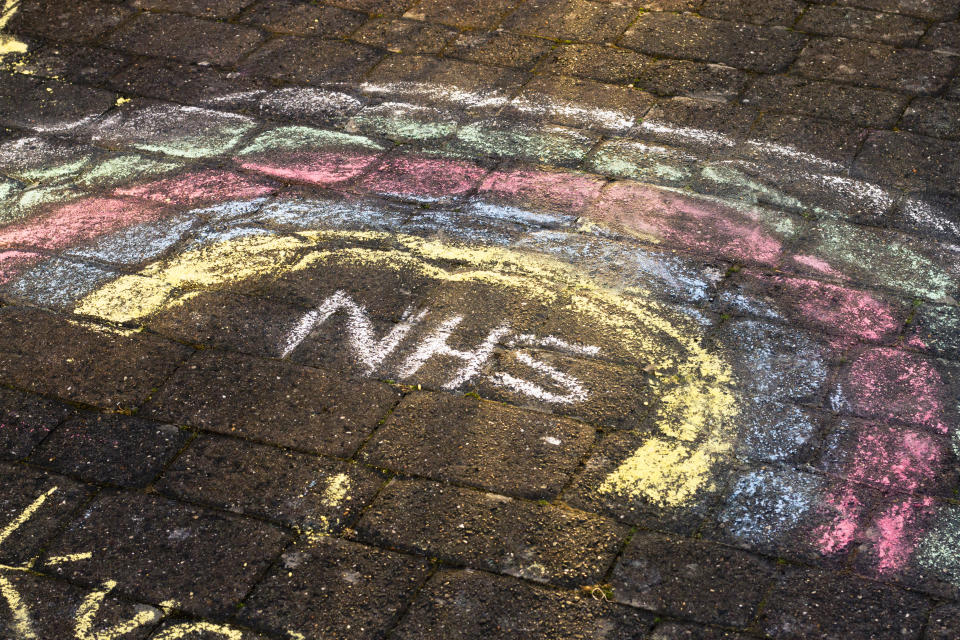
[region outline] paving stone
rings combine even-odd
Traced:
[[[239,615],[244,622],[278,633],[294,632],[307,637],[347,637],[362,639],[380,638],[392,626],[427,575],[428,566],[421,560],[332,538],[324,538],[309,546],[293,546],[282,555],[279,563],[253,591]]]
[[[938,138],[956,139],[960,138],[960,104],[952,101],[930,98],[917,98],[910,103],[903,116],[901,122],[901,128],[920,134]]]
[[[757,112],[752,108],[730,103],[681,97],[677,97],[657,103],[635,128],[633,134],[646,140],[652,140],[675,147],[695,149],[709,153],[737,144],[746,138],[757,116]]]
[[[103,268],[98,265],[55,257],[21,273],[17,281],[8,286],[6,294],[10,301],[55,309],[65,309],[72,305],[73,301],[81,299],[103,284],[119,275],[116,271]]]
[[[253,0],[133,0],[133,6],[144,9],[159,11],[167,11],[203,17],[228,18],[233,17]]]
[[[18,465],[0,464],[0,476],[4,489],[0,502],[0,515],[4,527],[0,535],[0,562],[11,565],[23,564],[34,558],[47,541],[56,533],[76,510],[89,498],[90,490],[81,484],[60,476],[46,473]]]
[[[960,242],[960,225],[957,218],[960,213],[960,198],[946,193],[920,193],[914,192],[899,202],[889,220],[891,225],[906,232],[925,235],[936,241],[953,243]]]
[[[444,24],[465,29],[489,29],[500,23],[503,18],[519,4],[519,0],[422,0],[406,13],[403,17],[418,20],[422,20]]]
[[[172,426],[141,419],[114,415],[82,414],[69,420],[44,441],[31,458],[34,463],[91,482],[107,483],[124,486],[146,486],[189,439],[189,433]]]
[[[187,158],[197,158],[226,152],[233,148],[254,125],[252,120],[240,115],[193,107],[157,104],[141,109],[120,110],[112,113],[97,124],[93,131],[94,140],[136,148],[143,151],[155,152]]]
[[[647,434],[617,432],[605,436],[597,449],[587,461],[573,483],[562,494],[561,499],[575,508],[602,514],[634,526],[689,535],[697,531],[716,501],[729,473],[729,463],[717,457],[710,461],[706,482],[694,498],[676,506],[669,505],[655,495],[647,495],[642,491],[619,490],[608,484],[608,479],[638,451],[651,437]],[[669,495],[675,488],[668,479],[655,488],[663,495]],[[676,483],[683,480],[678,476]]]
[[[951,498],[958,483],[956,460],[948,442],[937,435],[917,429],[844,419],[826,438],[819,466],[829,473],[842,476],[853,482],[868,484],[885,491],[941,496]]]
[[[522,406],[534,407],[574,417],[593,425],[624,429],[643,428],[647,426],[647,416],[654,401],[649,376],[637,368],[574,357],[556,353],[518,350],[496,354],[492,360],[492,369],[520,380],[531,381],[563,397],[577,396],[582,393],[585,397],[577,402],[555,403],[548,399],[540,400],[511,387],[497,383],[495,379],[485,378],[477,385],[477,391],[485,397]],[[542,364],[573,378],[579,388],[558,385],[546,372]],[[547,328],[547,333],[558,333]]]
[[[5,592],[8,598],[15,594],[30,618],[26,624],[14,618],[0,618],[0,634],[9,638],[62,638],[75,637],[76,628],[81,625],[89,608],[90,598],[101,592],[101,597],[95,600],[99,606],[94,611],[85,632],[106,637],[120,629],[124,629],[125,640],[141,640],[147,637],[154,626],[164,615],[160,609],[147,605],[127,602],[112,596],[100,589],[96,592],[30,572],[11,571],[4,572]],[[28,636],[27,629],[34,634]]]
[[[269,357],[281,356],[285,337],[305,311],[301,308],[258,297],[245,296],[226,292],[205,292],[191,298],[189,302],[168,307],[149,319],[146,325],[156,332],[181,342]]]
[[[108,92],[24,75],[2,73],[0,80],[0,122],[13,126],[44,131],[57,131],[67,129],[92,119],[112,107],[116,96]]]
[[[915,46],[927,29],[927,25],[923,20],[890,13],[882,13],[847,7],[837,7],[817,5],[810,5],[794,28],[800,31],[823,35],[843,37],[853,34],[859,39],[881,42],[895,46]]]
[[[151,640],[175,640],[179,638],[194,636],[202,636],[205,632],[223,637],[229,637],[235,640],[273,640],[253,631],[230,624],[220,624],[203,621],[198,621],[188,618],[172,617],[166,619],[157,629],[155,633],[150,636]]]
[[[67,407],[40,397],[0,387],[0,458],[7,460],[15,460],[27,456],[33,449],[72,412]]]
[[[279,37],[271,40],[247,58],[241,66],[242,71],[255,75],[289,81],[309,83],[357,81],[382,55],[375,50],[361,45],[338,41],[296,37]]]
[[[0,312],[0,348],[5,354],[0,363],[0,376],[5,382],[41,393],[57,396],[67,400],[115,409],[136,407],[149,396],[153,387],[166,378],[189,351],[178,345],[148,336],[131,337],[94,329],[38,311],[6,306]]]
[[[340,7],[363,12],[373,15],[392,16],[398,16],[417,2],[417,0],[338,0],[328,3]]]
[[[361,189],[381,195],[401,198],[414,201],[447,203],[459,200],[475,190],[488,171],[471,163],[464,162],[457,165],[428,157],[396,154],[385,158],[374,166],[359,183]]]
[[[200,65],[173,60],[140,58],[125,69],[114,75],[111,81],[112,87],[121,92],[188,104],[227,108],[232,105],[224,103],[223,96],[243,96],[260,89],[266,82],[234,72],[227,72]]]
[[[555,213],[559,220],[569,220],[571,216],[585,213],[599,195],[606,181],[594,175],[569,172],[534,171],[518,169],[494,171],[490,173],[479,187],[478,194],[484,204],[489,203],[524,209],[541,213]]]
[[[851,353],[849,365],[844,368],[837,380],[837,389],[830,395],[834,410],[865,418],[883,421],[895,421],[928,429],[935,433],[947,434],[953,418],[950,397],[950,369],[942,362],[897,349],[879,347]]]
[[[635,0],[634,3],[649,11],[690,11],[690,12],[698,10],[705,0]]]
[[[48,557],[90,553],[91,557],[53,567],[56,574],[87,584],[100,584],[107,579],[117,581],[117,592],[152,603],[175,599],[184,611],[201,615],[222,614],[245,595],[287,541],[285,534],[277,528],[263,523],[177,503],[160,497],[132,493],[120,494],[105,493],[100,495],[87,509],[81,518],[74,521],[48,550]]]
[[[688,14],[658,13],[643,13],[630,27],[620,41],[621,45],[652,55],[715,62],[754,71],[771,72],[782,70],[793,61],[804,45],[804,37],[783,29],[767,28],[701,18]]]
[[[794,160],[799,164],[818,166],[837,170],[850,165],[867,132],[855,126],[832,123],[796,116],[764,115],[760,117],[751,133],[753,142],[747,154],[763,159],[786,161]]]
[[[171,378],[151,402],[149,413],[161,420],[233,435],[241,435],[281,445],[348,457],[375,427],[377,422],[394,405],[396,394],[386,385],[370,382],[348,383],[319,371],[279,362],[205,352],[189,362]]]
[[[930,615],[930,619],[927,625],[924,636],[924,640],[948,640],[954,636],[957,628],[960,628],[960,607],[952,604],[946,604],[938,607],[933,610]]]
[[[449,111],[406,103],[387,102],[365,107],[349,121],[346,128],[351,132],[386,138],[398,142],[413,145],[413,148],[431,148],[451,138],[458,127],[459,119]]]
[[[364,16],[355,12],[333,7],[299,3],[288,0],[269,2],[261,0],[247,9],[240,20],[244,23],[261,27],[272,32],[303,36],[317,36],[327,38],[347,37],[357,29],[364,21]]]
[[[109,78],[132,62],[129,56],[110,50],[63,43],[56,43],[30,49],[29,53],[17,61],[15,69],[20,73],[39,76],[51,79],[57,79],[71,84],[106,85]]]
[[[170,217],[158,223],[148,223],[129,227],[120,232],[107,235],[88,245],[70,249],[70,256],[96,260],[117,265],[135,266],[161,257],[190,231],[196,220],[187,215]],[[121,164],[130,169],[133,178],[145,177],[149,178],[152,170],[162,170],[166,168],[163,164],[144,163],[138,166],[137,156],[122,156],[109,166],[110,171]],[[121,177],[114,173],[114,178]],[[111,181],[107,177],[104,182]]]
[[[581,77],[617,84],[629,84],[635,81],[643,70],[653,64],[653,59],[631,50],[592,44],[565,44],[555,48],[538,64],[538,70],[548,73]]]
[[[781,466],[768,465],[736,472],[732,477],[724,499],[716,515],[705,523],[702,533],[704,538],[719,541],[752,551],[826,567],[843,568],[850,552],[865,542],[870,531],[858,524],[882,502],[882,495],[871,487],[850,485],[821,476]]]
[[[444,56],[484,64],[529,69],[548,51],[553,47],[552,43],[542,39],[522,36],[506,32],[495,31],[493,32],[471,32],[461,33],[444,51]]]
[[[852,566],[853,572],[868,579],[931,595],[942,600],[956,601],[960,593],[956,578],[956,566],[952,555],[943,555],[944,544],[956,531],[955,507],[951,504],[934,500],[928,496],[908,496],[892,493],[875,508],[870,520],[862,523],[867,529],[859,545]],[[895,533],[884,525],[896,521],[898,528]]]
[[[795,64],[795,68],[799,74],[804,76],[894,90],[923,95],[936,93],[946,85],[953,73],[955,61],[947,55],[911,49],[896,48],[883,44],[877,44],[839,38],[810,40]]]
[[[458,33],[455,29],[441,25],[436,25],[410,20],[394,20],[387,18],[374,18],[367,22],[352,35],[354,39],[364,44],[385,49],[393,53],[412,54],[439,54],[449,40],[455,37]]]
[[[130,9],[114,3],[90,1],[84,0],[67,4],[53,3],[42,0],[27,0],[19,4],[17,12],[13,14],[8,27],[11,32],[30,34],[57,41],[80,42],[89,42],[118,25],[133,13]]]
[[[565,585],[598,583],[612,562],[626,529],[606,519],[549,505],[540,505],[486,493],[417,480],[395,480],[388,485],[365,512],[357,527],[361,539],[420,554],[438,557],[442,560],[541,582]],[[411,513],[422,514],[414,522],[406,516]]]
[[[726,101],[740,94],[748,79],[747,74],[735,68],[721,64],[692,62],[688,61],[663,59],[643,69],[634,83],[635,87],[663,96],[680,96],[699,99]]]
[[[408,56],[389,56],[369,74],[363,89],[368,95],[383,96],[391,100],[408,100],[421,103],[425,101],[468,113],[484,113],[488,111],[487,102],[492,102],[496,110],[518,89],[526,77],[518,71],[420,55]]]
[[[400,640],[413,640],[442,637],[452,640],[484,637],[499,640],[572,640],[576,638],[601,637],[611,640],[625,640],[641,637],[651,626],[651,616],[645,613],[605,603],[570,592],[548,590],[511,579],[478,572],[445,570],[434,574],[393,635]]]
[[[221,437],[202,436],[191,444],[166,471],[157,485],[159,489],[176,497],[225,509],[237,513],[272,519],[294,527],[312,539],[318,535],[336,534],[355,519],[361,510],[372,498],[382,483],[380,475],[360,466]]]
[[[270,92],[260,98],[257,105],[262,116],[270,119],[294,121],[304,125],[322,126],[341,125],[352,115],[361,110],[363,105],[358,99],[348,94],[307,87],[288,87]]]
[[[106,41],[110,46],[144,55],[167,57],[198,63],[202,62],[220,65],[230,65],[257,46],[263,38],[257,30],[225,23],[202,20],[192,17],[169,14],[140,13],[110,36]]]
[[[920,342],[916,345],[928,349],[935,355],[955,360],[960,359],[960,310],[952,306],[923,304],[917,308],[912,320],[912,326],[906,333]]]
[[[903,110],[905,99],[895,94],[879,90],[841,85],[788,76],[771,76],[759,76],[747,90],[743,102],[767,110],[791,112],[818,118],[844,121],[877,128],[890,127],[896,122]]]
[[[514,32],[554,39],[590,42],[611,42],[620,36],[638,13],[629,7],[586,0],[535,0],[524,4],[504,22],[503,28]]]
[[[916,16],[928,20],[944,20],[955,19],[960,11],[960,4],[955,0],[839,0],[836,4],[858,6],[875,10]]]
[[[457,130],[455,139],[449,143],[449,148],[455,155],[466,158],[475,157],[500,159],[504,158],[514,161],[550,165],[560,167],[576,167],[600,138],[596,133],[555,126],[511,125],[506,119],[492,118],[471,123]]]
[[[665,623],[656,627],[650,636],[650,640],[748,640],[753,636],[748,636],[738,633],[720,629],[679,623]]]
[[[920,47],[925,49],[956,54],[960,54],[960,22],[946,22],[933,25],[926,33],[920,42]]]
[[[930,138],[904,132],[877,131],[869,134],[861,152],[858,156],[853,169],[854,174],[862,177],[915,188],[938,189],[952,193],[958,193],[957,177],[960,173],[960,162],[958,158],[958,143]]]
[[[538,76],[525,86],[515,101],[508,106],[508,111],[514,109],[522,115],[535,114],[553,123],[572,127],[592,129],[606,133],[624,133],[647,112],[654,102],[653,96],[642,91],[620,86],[600,83],[587,80],[554,76]]]
[[[787,569],[766,599],[759,621],[759,628],[772,638],[832,638],[837,636],[918,638],[929,606],[924,599],[914,594],[839,574],[817,570],[799,569]]]
[[[722,160],[705,165],[699,175],[694,175],[694,190],[701,193],[717,195],[731,201],[751,205],[768,206],[781,211],[803,216],[817,215],[825,219],[842,220],[863,224],[878,225],[888,224],[896,206],[896,194],[868,181],[810,171],[799,161],[803,156],[789,149],[779,149],[774,145],[758,143],[750,145],[759,157],[754,160]],[[795,236],[803,226],[795,219],[787,218]],[[807,260],[799,256],[789,258],[794,262]],[[825,169],[833,166],[825,161],[819,165]],[[785,162],[790,156],[794,157],[794,164]]]
[[[464,396],[434,393],[415,393],[405,398],[365,447],[361,457],[371,464],[437,480],[472,485],[494,492],[533,499],[551,499],[556,496],[594,440],[594,430],[580,423]]]
[[[639,533],[634,536],[613,570],[611,581],[614,599],[619,602],[685,619],[691,618],[703,622],[744,628],[752,620],[757,607],[773,579],[773,567],[767,562],[754,556],[714,544],[650,533]]]
[[[765,25],[777,25],[787,27],[792,27],[803,10],[803,4],[794,0],[706,0],[700,7],[698,13],[705,17],[736,22],[744,22]],[[649,3],[643,3],[645,7]]]
[[[600,144],[586,160],[585,168],[593,172],[610,177],[633,179],[656,185],[677,186],[687,184],[691,178],[698,170],[701,161],[696,155],[680,149],[641,142],[614,139]]]
[[[656,59],[630,50],[590,44],[559,45],[542,59],[538,69],[548,73],[580,77],[617,84],[626,84],[659,95],[680,95],[697,98],[728,99],[738,93],[746,82],[746,75],[739,70],[722,65],[701,63],[679,60]]]

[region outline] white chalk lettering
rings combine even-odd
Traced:
[[[450,390],[455,389],[468,382],[476,376],[493,353],[496,346],[501,339],[510,333],[510,326],[505,324],[492,330],[484,341],[475,349],[471,351],[458,350],[449,346],[448,341],[454,330],[463,320],[463,316],[455,316],[445,321],[426,337],[403,364],[400,371],[401,377],[407,378],[415,374],[427,361],[436,356],[447,356],[461,360],[465,363],[443,387]]]
[[[564,388],[568,393],[562,394],[554,393],[532,382],[518,378],[510,374],[501,372],[490,376],[490,380],[495,384],[506,387],[514,391],[542,401],[557,404],[572,404],[585,401],[589,395],[577,379],[523,352],[518,352],[516,356],[517,360],[541,374],[552,379],[559,386]]]
[[[347,327],[353,352],[368,375],[373,373],[377,368],[397,347],[410,330],[426,316],[427,309],[414,314],[412,308],[407,309],[400,322],[396,325],[379,341],[375,337],[373,325],[365,308],[353,301],[351,297],[343,291],[338,291],[329,297],[316,309],[306,313],[288,335],[283,351],[284,358],[297,348],[316,326],[320,325],[338,311],[343,310],[348,314]]]

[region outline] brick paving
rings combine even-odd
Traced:
[[[936,640],[960,637],[960,306],[960,0],[84,0],[9,0],[0,6],[0,487],[0,637],[21,640],[596,638],[641,640],[855,638]]]

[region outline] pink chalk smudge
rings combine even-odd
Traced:
[[[939,372],[931,362],[913,354],[891,348],[876,348],[866,352],[854,362],[841,384],[848,403],[855,412],[873,418],[896,419],[933,429],[941,433],[946,433],[948,428],[944,420],[942,399],[946,390]]]
[[[769,265],[775,264],[779,258],[782,246],[780,241],[764,231],[759,223],[746,214],[730,207],[636,183],[620,182],[609,185],[589,214],[593,218],[621,225],[678,246],[715,256]]]
[[[363,179],[361,186],[373,192],[388,195],[410,196],[429,199],[441,199],[451,196],[461,195],[473,189],[488,172],[474,164],[457,161],[411,157],[393,157],[384,160]]]
[[[915,431],[886,426],[868,425],[861,429],[855,452],[847,474],[851,481],[869,483],[885,488],[906,492],[915,492],[928,481],[935,479],[944,456],[943,448],[933,437]]]
[[[850,334],[865,340],[877,341],[898,334],[902,323],[895,317],[890,306],[863,291],[803,278],[773,277],[770,281],[782,287],[788,295],[785,303],[806,320],[838,333]],[[767,279],[763,276],[755,276],[762,280]]]
[[[876,518],[875,523],[878,534],[875,550],[877,558],[877,571],[882,574],[898,571],[909,561],[918,540],[923,532],[920,527],[920,520],[933,514],[933,500],[927,496],[918,500],[908,500],[892,505]]]
[[[580,213],[600,196],[601,189],[605,183],[603,179],[576,174],[528,170],[514,170],[510,171],[493,171],[483,182],[478,189],[481,194],[494,196],[511,204],[523,205],[531,202],[552,207],[564,213]]]
[[[863,505],[850,485],[844,488],[832,490],[825,495],[820,510],[825,510],[834,514],[831,522],[817,527],[813,533],[815,537],[817,547],[823,555],[833,555],[844,551],[854,539],[858,526],[858,522],[863,510]]]
[[[188,206],[227,200],[254,198],[272,193],[275,189],[267,184],[234,172],[215,170],[207,170],[152,182],[137,186],[117,189],[114,194],[142,198],[159,202]]]
[[[161,218],[164,214],[164,210],[150,203],[112,198],[92,198],[58,207],[49,214],[22,224],[14,225],[0,230],[0,244],[23,244],[48,249],[60,249],[80,241],[87,240],[135,224]]]
[[[910,336],[906,343],[906,345],[911,347],[925,350],[929,348],[927,344],[921,339],[919,335],[915,334]]]
[[[0,251],[0,284],[7,282],[14,277],[25,268],[29,267],[43,259],[41,254],[16,250],[9,250],[5,251]]]
[[[295,153],[266,156],[245,157],[236,159],[243,168],[286,180],[301,182],[323,186],[335,185],[349,180],[358,176],[379,158],[379,154],[320,152],[315,153]]]
[[[833,268],[825,261],[816,257],[808,255],[795,255],[790,259],[799,264],[811,268],[826,275],[839,279],[848,280],[849,278],[842,273]]]

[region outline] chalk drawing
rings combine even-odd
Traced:
[[[515,127],[489,121],[490,112],[512,103],[505,91],[473,92],[431,83],[364,84],[359,98],[321,89],[256,92],[242,98],[267,113],[310,108],[353,122],[351,134],[314,128],[273,127],[241,146],[257,123],[250,118],[208,109],[127,106],[94,124],[95,142],[137,150],[146,160],[136,176],[96,159],[47,154],[26,172],[43,181],[24,208],[20,188],[4,191],[11,223],[0,230],[0,277],[12,291],[41,291],[37,273],[48,273],[64,295],[32,297],[37,304],[67,306],[88,320],[137,326],[171,306],[188,305],[201,292],[300,273],[326,264],[411,272],[433,283],[490,287],[558,308],[573,319],[571,326],[596,326],[601,339],[578,343],[575,335],[545,335],[523,328],[505,312],[478,329],[467,309],[443,312],[416,303],[379,335],[361,299],[338,290],[289,325],[277,354],[293,358],[316,330],[343,319],[347,349],[365,375],[416,382],[441,361],[448,363],[439,388],[462,389],[483,381],[531,400],[560,408],[584,404],[600,392],[540,354],[545,350],[583,361],[617,359],[650,369],[652,434],[608,473],[596,491],[664,507],[688,507],[718,489],[715,473],[737,457],[786,463],[817,431],[788,389],[816,398],[831,362],[847,357],[831,395],[831,410],[872,421],[852,434],[841,483],[827,487],[824,477],[790,471],[735,471],[723,516],[730,532],[749,542],[804,533],[824,555],[838,554],[870,532],[876,569],[891,575],[917,560],[960,582],[945,558],[955,541],[953,521],[922,495],[947,452],[931,436],[953,435],[957,427],[938,363],[913,352],[935,342],[912,335],[904,348],[894,347],[905,317],[895,300],[919,299],[952,307],[957,293],[956,251],[948,246],[849,224],[846,209],[877,217],[887,216],[900,197],[879,185],[834,174],[835,163],[792,147],[649,120],[637,126],[631,114],[563,102],[514,102],[515,112],[532,116],[575,115],[611,131],[632,125],[676,149],[611,139],[581,165],[597,173],[525,166],[493,169],[472,159],[478,154],[520,162],[579,163],[596,140],[592,134],[522,122]],[[776,298],[726,290],[720,298],[736,314],[799,325],[832,335],[822,347],[803,349],[806,377],[787,376],[771,345],[755,342],[757,324],[726,344],[710,345],[702,340],[714,323],[705,312],[729,264],[748,264],[740,278],[752,278],[757,291],[778,290]],[[111,255],[103,244],[131,229],[157,246],[124,263],[128,272],[76,288],[62,269],[33,270],[69,251],[73,258]],[[955,235],[956,229],[937,203],[911,196],[904,206],[904,220],[921,231]],[[701,162],[703,144],[782,161],[790,188],[768,181],[759,162]],[[350,196],[275,197],[278,181],[346,188]],[[911,494],[870,516],[861,490],[867,484]],[[197,214],[197,227],[162,226],[188,211],[229,202],[250,205],[234,214]],[[195,172],[179,163],[199,158],[216,160],[217,171]],[[528,373],[495,370],[502,350]],[[466,324],[482,333],[469,346],[453,346]],[[76,187],[109,183],[107,195],[86,195]],[[694,195],[687,187],[700,180],[720,195]],[[756,436],[764,423],[773,428],[776,442]],[[415,144],[384,151],[383,138]],[[13,157],[30,159],[32,145],[23,142]],[[389,101],[378,107],[363,104],[370,95]],[[910,438],[884,435],[895,424]]]

